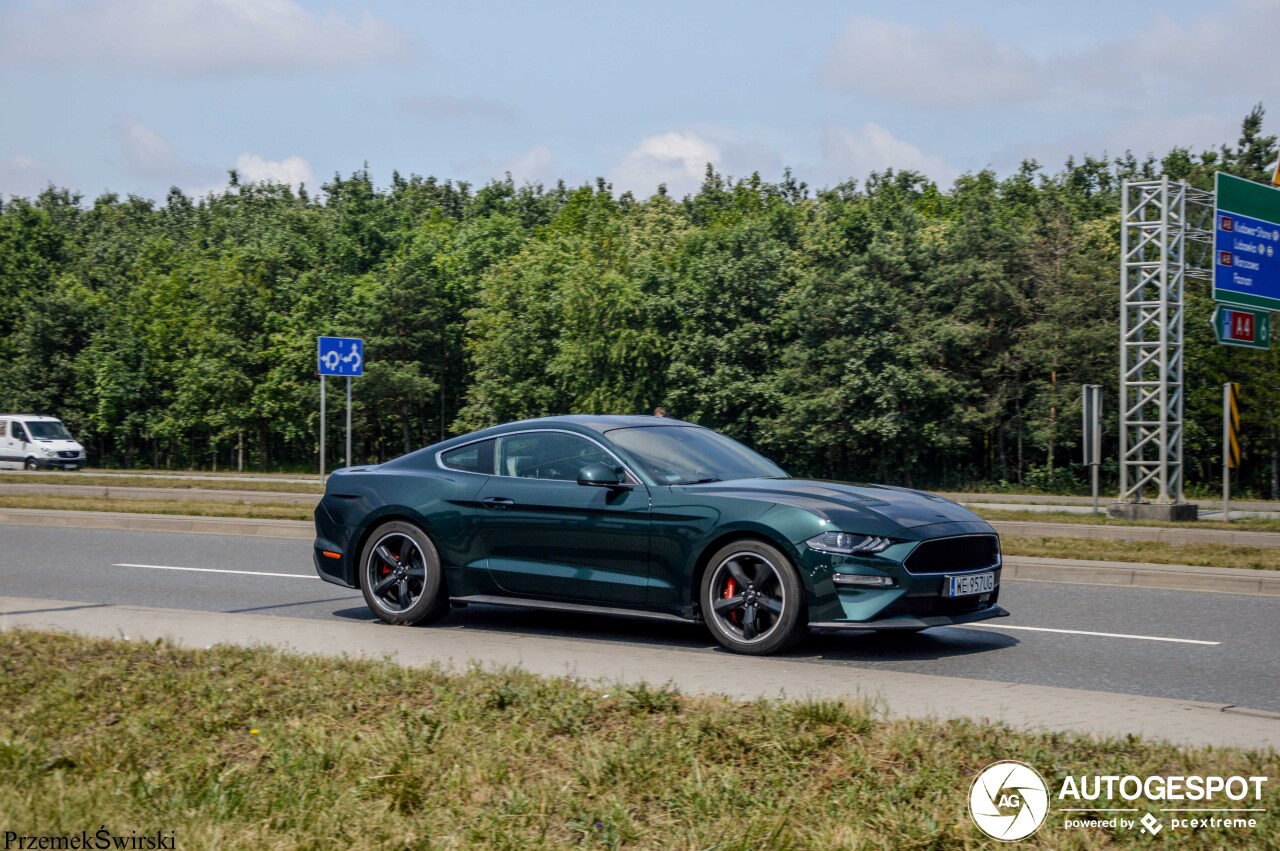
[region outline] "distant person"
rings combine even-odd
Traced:
[[[667,418],[667,413],[665,407],[659,406],[654,409],[653,414],[656,417]]]

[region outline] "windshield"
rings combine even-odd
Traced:
[[[634,427],[608,431],[608,439],[632,456],[658,483],[671,485],[749,478],[774,478],[787,476],[781,468],[741,444],[710,430],[696,427],[663,426],[659,427]]]
[[[33,440],[72,440],[71,436],[60,421],[29,421],[24,424]]]

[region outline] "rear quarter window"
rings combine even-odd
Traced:
[[[442,465],[449,469],[481,474],[492,475],[494,471],[494,449],[496,440],[492,439],[466,445],[442,452],[439,457]]]

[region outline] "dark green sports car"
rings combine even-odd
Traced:
[[[377,466],[335,470],[316,510],[315,564],[322,579],[361,590],[373,614],[392,624],[417,624],[439,619],[454,605],[491,604],[615,613],[705,622],[718,642],[737,653],[766,654],[791,646],[811,629],[916,630],[1006,616],[998,600],[1002,557],[996,532],[973,513],[942,497],[903,488],[794,479],[770,461],[722,434],[678,420],[645,416],[562,416],[507,424],[441,442]]]

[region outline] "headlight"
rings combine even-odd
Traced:
[[[42,447],[41,452],[44,456],[49,457],[56,457],[56,451],[51,449]]]
[[[826,532],[807,540],[806,544],[812,549],[824,552],[844,554],[872,554],[882,552],[890,546],[892,542],[889,538],[862,535],[842,532]]]

